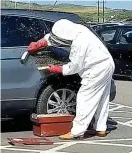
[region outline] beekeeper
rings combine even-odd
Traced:
[[[78,73],[82,79],[81,82],[81,86],[77,94],[76,105],[76,115],[73,121],[73,126],[70,133],[68,133],[59,137],[61,139],[67,139],[69,140],[77,138],[82,137],[86,131],[94,115],[95,121],[94,125],[95,135],[102,136],[106,136],[106,132],[107,126],[106,124],[108,116],[109,108],[109,101],[111,82],[112,77],[115,67],[112,57],[103,42],[88,28],[80,24],[77,24],[65,19],[61,19],[54,24],[51,33],[45,35],[43,39],[42,39],[37,42],[33,42],[29,45],[28,49],[29,53],[35,52],[43,47],[50,46],[69,46],[71,47],[69,56],[70,62],[62,66],[54,65],[49,66],[48,70],[52,73],[61,73],[64,75],[70,75]]]

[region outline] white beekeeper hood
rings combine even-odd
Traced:
[[[87,31],[88,36],[91,32],[94,33],[100,40],[105,46],[105,42],[101,40],[97,34],[89,27],[89,28],[84,26],[80,24],[73,23],[72,21],[66,19],[62,19],[60,20],[59,20],[53,25],[51,33],[45,35],[44,39],[48,42],[48,46],[63,47],[70,47],[72,43],[72,41],[76,38],[79,33],[84,33],[85,35]]]
[[[58,20],[57,23],[56,21],[52,28],[52,32],[49,34],[45,35],[44,39],[45,37],[46,41],[47,39],[48,45],[53,46],[71,46],[72,42],[76,37],[79,32],[81,32],[81,28],[82,29],[79,24],[74,23],[66,19],[60,19],[62,20]]]

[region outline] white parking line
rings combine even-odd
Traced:
[[[112,105],[119,106],[123,106],[123,107],[132,109],[132,107],[127,105],[117,104],[119,103],[110,102],[110,105],[114,106]]]
[[[113,105],[115,104],[116,107],[110,109],[109,111],[112,113],[127,113],[125,112],[130,113],[132,113],[132,112],[123,110],[118,110],[121,108],[127,108],[132,109],[132,107],[131,106],[127,106],[125,105],[112,103],[110,101],[110,105],[114,106]],[[125,118],[121,117],[114,116],[111,118],[115,119],[114,118],[116,119],[117,117],[117,123],[121,124],[122,125],[132,127],[132,118],[129,118],[125,117],[127,118],[123,117]],[[118,121],[118,118],[122,119],[120,118],[125,119],[131,119],[129,121],[125,122]]]
[[[132,120],[130,120],[124,123],[126,126],[132,127]]]
[[[31,152],[41,152],[43,150],[38,150],[26,149],[14,148],[13,149],[10,145],[10,148],[6,147],[8,148],[4,147],[0,149],[5,150],[20,151]]]
[[[114,102],[110,102],[108,103],[112,106],[116,105],[120,105]]]
[[[1,149],[8,147],[11,147],[11,145],[7,145],[5,146],[0,146],[0,150]]]
[[[61,151],[63,152],[59,151],[55,151],[51,153],[71,153],[69,152],[65,152]],[[40,153],[42,153],[41,151]],[[48,152],[47,151],[47,153],[48,153]]]
[[[109,143],[105,143],[93,142],[89,143],[92,144],[102,145],[111,146],[117,146],[124,147],[128,147],[132,148],[132,145],[120,144],[115,144]]]
[[[112,111],[110,112],[121,113],[127,113],[125,112],[127,111],[118,110],[114,110],[116,111]],[[127,112],[128,113],[132,113],[132,112]]]
[[[77,140],[76,142],[67,142],[64,144],[60,146],[55,147],[51,149],[43,151],[40,152],[43,153],[53,153],[60,150],[71,146],[77,144]]]
[[[125,122],[127,124],[132,124],[132,120]]]
[[[117,110],[124,107],[125,106],[117,106],[117,107],[109,109],[110,112],[113,111]]]
[[[132,141],[132,138],[128,138],[124,139],[126,138],[123,138],[119,139],[108,139],[104,140],[106,139],[100,140],[94,140],[91,142],[107,142],[112,141],[110,142],[117,141]]]
[[[123,117],[115,116],[111,118],[114,119],[128,119],[132,120],[132,118]]]
[[[118,121],[116,122],[118,123],[125,126],[132,127],[132,124],[128,124]]]

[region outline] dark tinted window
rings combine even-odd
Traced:
[[[45,23],[48,29],[48,33],[49,32],[51,31],[54,24],[54,22],[46,21],[45,22]]]
[[[35,41],[36,41],[44,36],[45,33],[47,33],[47,28],[46,30],[45,24],[43,20],[41,20],[30,18],[23,17],[7,16],[2,16],[1,19],[1,46],[3,47],[20,46],[26,46],[30,44],[30,42]]]
[[[122,34],[120,38],[119,42],[123,44],[132,43],[132,28],[128,29],[130,28],[126,29],[123,29]]]
[[[106,42],[109,42],[113,40],[115,35],[116,31],[115,29],[109,29],[111,30],[107,30],[101,31],[100,35],[102,39]]]

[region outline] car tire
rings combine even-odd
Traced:
[[[52,87],[52,85],[51,87],[50,85],[46,87],[41,93],[38,99],[36,109],[36,113],[39,114],[47,114],[47,102],[49,97],[54,91]]]
[[[48,109],[47,111],[47,106],[49,98],[53,93],[57,91],[62,89],[66,89],[70,91],[72,91],[76,94],[73,90],[71,86],[69,86],[62,84],[64,85],[57,85],[59,86],[53,85],[49,85],[44,89],[43,90],[40,95],[38,99],[36,107],[36,111],[34,111],[38,114],[49,114]]]

